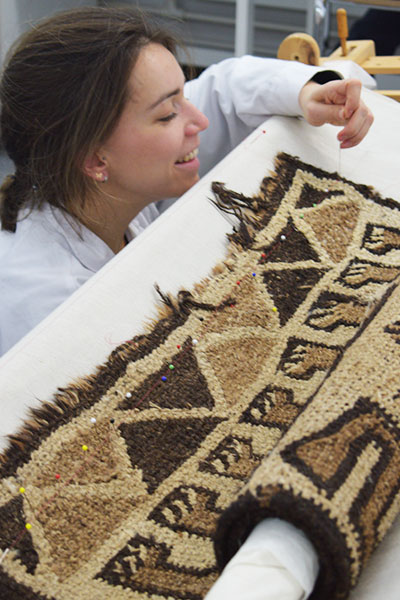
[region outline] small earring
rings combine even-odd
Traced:
[[[95,176],[96,180],[102,183],[104,183],[108,181],[108,177],[106,174],[99,172],[97,172]]]

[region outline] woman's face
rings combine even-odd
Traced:
[[[174,56],[161,44],[151,43],[142,49],[129,79],[129,87],[131,91],[116,128],[99,152],[106,165],[109,180],[106,185],[111,195],[128,200],[141,208],[151,202],[165,198],[179,196],[191,187],[198,179],[199,162],[196,156],[199,143],[199,132],[207,128],[209,120],[183,96],[184,75]]]

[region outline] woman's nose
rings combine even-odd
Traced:
[[[207,117],[199,110],[195,106],[188,102],[190,113],[185,131],[186,135],[195,135],[204,130],[208,127],[209,121]]]

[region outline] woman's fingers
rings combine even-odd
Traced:
[[[338,138],[342,148],[349,148],[354,146],[361,142],[367,134],[374,120],[372,113],[362,101],[359,107],[354,111],[350,119],[345,124],[344,128],[338,133]]]
[[[343,80],[344,88],[344,98],[345,100],[343,110],[343,116],[346,120],[350,119],[353,115],[355,111],[359,108],[361,100],[361,90],[362,86],[360,81],[352,79],[352,80]]]
[[[338,136],[342,148],[350,148],[361,142],[368,132],[373,122],[373,116],[371,112],[361,99],[361,81],[351,79],[349,80],[335,80],[319,86],[310,81],[303,89],[301,104],[306,120],[312,125],[319,126],[325,123],[343,127]]]

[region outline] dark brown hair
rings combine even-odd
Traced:
[[[15,176],[6,178],[0,190],[0,211],[2,230],[15,231],[20,208],[27,206],[34,207],[47,203],[59,207],[78,219],[83,215],[84,204],[96,184],[82,172],[83,159],[106,140],[116,125],[126,101],[128,78],[141,49],[150,42],[159,43],[175,54],[177,40],[142,12],[133,8],[96,8],[77,9],[60,13],[43,21],[21,37],[13,47],[2,77],[0,87],[2,140],[6,151],[15,164]]]

